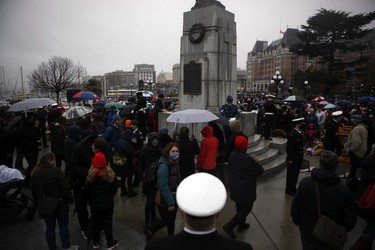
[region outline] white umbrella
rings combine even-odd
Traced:
[[[334,109],[337,107],[333,104],[328,104],[324,106],[324,109]]]
[[[16,103],[11,106],[8,110],[10,112],[15,112],[24,111],[29,109],[33,109],[37,108],[41,106],[45,106],[50,105],[56,103],[56,101],[52,99],[48,98],[30,98]]]
[[[186,124],[189,123],[195,123],[208,122],[219,119],[220,118],[213,113],[207,110],[197,109],[187,109],[185,110],[184,110],[172,113],[167,119],[167,122],[182,123]]]
[[[68,119],[72,119],[76,118],[81,117],[88,114],[92,112],[92,109],[87,107],[81,106],[76,106],[78,107],[73,107],[65,111],[62,115],[64,117]]]

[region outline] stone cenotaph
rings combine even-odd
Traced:
[[[183,20],[183,35],[181,39],[180,64],[181,70],[181,78],[179,96],[180,110],[192,108],[209,110],[213,112],[218,113],[221,106],[225,103],[227,95],[232,95],[235,101],[237,96],[236,91],[237,71],[236,24],[234,20],[234,14],[226,10],[224,6],[219,1],[211,0],[197,0],[195,6],[189,11],[184,13]]]

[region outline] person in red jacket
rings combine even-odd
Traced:
[[[219,142],[217,138],[213,136],[213,128],[210,126],[205,126],[201,131],[201,133],[204,138],[201,142],[200,152],[198,156],[197,163],[197,170],[200,172],[204,172],[209,173],[215,176],[216,176],[216,158],[219,148]]]

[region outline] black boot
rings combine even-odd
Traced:
[[[228,223],[222,226],[223,229],[227,234],[230,238],[235,239],[236,237],[236,236],[233,231],[234,227],[233,223],[231,222]]]
[[[237,231],[240,232],[241,232],[249,228],[250,226],[250,224],[248,223],[243,223],[245,224],[241,224],[237,227]]]

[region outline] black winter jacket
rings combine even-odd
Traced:
[[[98,211],[108,210],[113,208],[114,204],[113,196],[117,193],[118,188],[116,178],[115,178],[113,182],[109,182],[104,180],[100,176],[96,176],[93,183],[85,183],[83,198],[84,201],[90,201],[90,206],[91,210]]]
[[[42,195],[52,197],[57,197],[66,202],[71,203],[73,200],[72,195],[67,185],[66,180],[60,168],[52,166],[46,166],[41,168],[36,174],[32,176],[31,181],[31,185],[33,196],[37,204]]]
[[[194,157],[199,154],[200,150],[197,140],[190,140],[190,139],[186,137],[186,138],[180,136],[178,143],[180,147],[180,157],[179,162],[181,178],[183,179],[192,174],[195,173],[195,166]]]
[[[256,200],[256,195],[257,177],[262,174],[263,174],[264,170],[262,166],[257,162],[249,155],[245,152],[234,150],[228,160],[228,174],[230,194],[231,199],[237,202],[245,204],[251,203]]]
[[[312,180],[316,181],[319,185],[321,204],[321,208],[322,214],[326,215],[337,223],[345,227],[348,232],[353,229],[356,223],[356,216],[354,199],[353,195],[346,186],[342,183],[340,179],[334,172],[324,169],[316,168],[312,170],[311,177],[305,177],[300,183],[292,203],[291,214],[294,223],[299,227],[301,231],[310,236],[318,219],[318,216],[314,184]]]
[[[92,135],[85,138],[74,147],[73,152],[71,156],[71,162],[72,178],[74,181],[74,183],[83,186],[88,173],[88,171],[91,166],[92,156],[93,158],[92,146],[91,146],[93,141],[96,137],[96,135]]]

